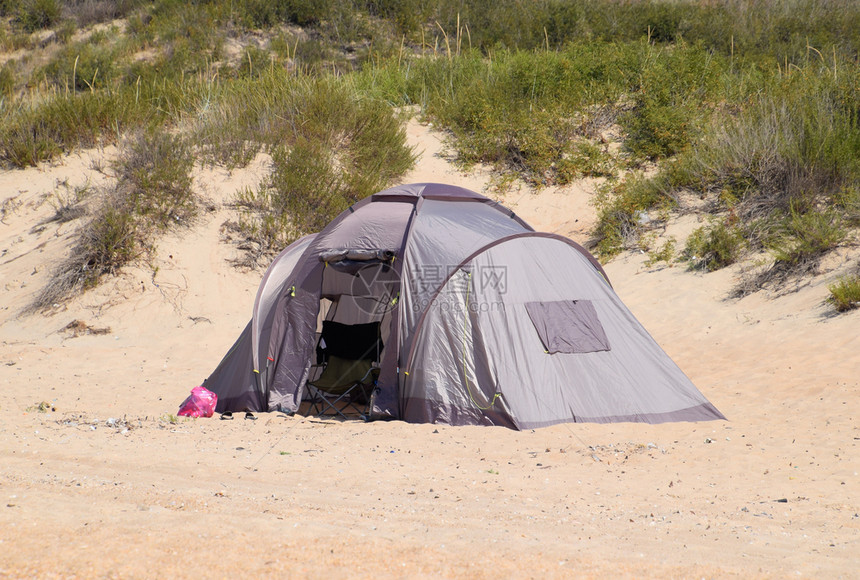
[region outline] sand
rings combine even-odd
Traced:
[[[855,254],[844,251],[830,259],[831,271],[784,297],[763,291],[739,301],[725,298],[739,275],[737,267],[702,276],[678,267],[646,267],[644,253],[628,252],[604,265],[616,290],[639,320],[729,421],[654,425],[561,425],[522,433],[499,428],[347,422],[259,413],[257,420],[171,419],[188,392],[214,368],[247,321],[261,272],[239,271],[228,263],[237,250],[222,240],[222,223],[233,215],[226,204],[240,187],[255,184],[265,172],[265,159],[241,171],[198,170],[195,183],[215,207],[190,228],[160,239],[157,257],[44,315],[20,315],[66,254],[75,224],[42,223],[55,213],[50,200],[70,188],[106,179],[92,167],[112,151],[92,150],[37,169],[0,172],[0,577],[12,578],[387,577],[518,578],[571,577],[856,577],[860,536],[860,381],[860,312],[836,316],[825,302],[827,284]],[[594,217],[592,181],[559,189],[516,186],[499,198],[537,228],[585,240]],[[481,166],[465,172],[450,163],[440,134],[413,121],[407,131],[421,159],[405,182],[441,181],[485,192],[492,174]],[[665,235],[690,230],[690,215],[673,221]]]

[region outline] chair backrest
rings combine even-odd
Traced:
[[[380,321],[368,323],[348,325],[325,319],[322,324],[321,344],[324,343],[326,354],[350,360],[363,360],[378,361],[383,346],[380,333]]]

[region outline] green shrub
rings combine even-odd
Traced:
[[[555,162],[555,170],[558,175],[558,183],[564,184],[583,177],[606,177],[610,178],[615,176],[618,163],[605,149],[594,143],[583,140],[574,140],[562,155],[561,159]]]
[[[813,69],[800,72],[797,79],[773,79],[769,97],[760,100],[733,118],[718,118],[686,165],[687,175],[682,184],[718,193],[722,207],[733,206],[744,223],[778,211],[788,215],[791,209],[802,212],[815,205],[818,200],[832,198],[860,176],[858,161],[860,138],[854,109],[860,101],[856,94],[848,94],[829,77],[817,77]],[[860,78],[856,73],[849,83],[855,85]]]
[[[13,16],[17,13],[21,6],[23,0],[0,0],[0,17],[6,17]]]
[[[696,229],[688,238],[682,255],[688,262],[691,268],[709,271],[714,271],[735,263],[741,255],[745,246],[745,240],[742,232],[735,223],[730,225],[730,220],[723,220]]]
[[[312,38],[300,40],[294,47],[292,57],[296,61],[307,70],[313,70],[315,66],[325,63],[333,57],[331,49],[327,43],[320,39]]]
[[[155,32],[149,25],[151,21],[151,15],[138,11],[129,15],[126,20],[125,32],[130,42],[137,46],[142,48],[153,42],[155,36]]]
[[[238,140],[264,144],[272,154],[273,164],[272,174],[256,188],[240,194],[238,201],[243,212],[239,224],[247,236],[258,240],[267,251],[279,248],[299,235],[319,230],[341,211],[365,196],[385,188],[412,166],[414,157],[406,142],[402,121],[386,104],[360,97],[349,84],[334,78],[316,80],[304,78],[294,79],[265,74],[259,82],[235,84],[219,97],[211,114],[200,120],[197,131],[210,159],[225,159],[225,148]],[[240,102],[246,113],[241,118],[229,114]]]
[[[713,99],[721,78],[728,68],[724,60],[709,54],[700,47],[689,47],[682,44],[671,48],[644,52],[641,56],[639,79],[631,96],[632,108],[619,117],[619,122],[627,133],[625,145],[636,158],[657,159],[678,154],[697,137],[708,114],[709,104]]]
[[[613,257],[626,247],[633,245],[643,227],[654,222],[662,221],[664,213],[678,203],[670,193],[666,183],[658,179],[646,179],[632,174],[619,184],[610,184],[600,192],[596,200],[598,219],[591,242],[599,255],[605,258]]]
[[[242,19],[245,25],[252,28],[271,28],[283,23],[290,22],[305,27],[315,25],[330,18],[335,4],[332,0],[281,0],[274,2],[263,0],[242,0],[236,3],[236,8],[241,14]]]
[[[814,210],[802,213],[792,209],[790,215],[784,220],[769,244],[773,252],[777,266],[803,273],[813,270],[817,265],[820,257],[843,241],[848,234],[842,226],[841,215],[833,210]]]
[[[7,27],[0,24],[0,50],[10,52],[21,49],[32,49],[35,44],[31,34],[23,31],[16,30],[12,27]]]
[[[398,35],[409,35],[417,33],[424,24],[429,22],[433,9],[433,3],[422,0],[368,0],[366,4],[371,15],[393,21]]]
[[[45,66],[37,76],[42,76],[58,88],[72,88],[78,91],[83,91],[110,86],[116,73],[116,62],[118,58],[118,52],[115,47],[87,41],[67,46],[60,51],[49,64]]]
[[[300,36],[284,32],[274,33],[269,40],[269,48],[280,60],[285,61],[294,58],[295,50]]]
[[[243,20],[245,25],[251,28],[269,28],[274,26],[280,22],[287,20],[285,11],[283,9],[283,3],[269,2],[265,0],[246,0],[240,4],[243,14]]]
[[[639,158],[660,158],[680,152],[699,133],[728,66],[699,47],[680,46],[659,52],[646,45],[596,43],[589,45],[573,44],[558,52],[534,51],[497,51],[489,61],[476,52],[467,52],[458,58],[440,57],[408,61],[398,77],[389,70],[365,69],[359,81],[393,102],[422,103],[429,118],[452,131],[458,156],[463,163],[485,162],[505,171],[513,171],[535,184],[565,183],[582,174],[612,175],[614,163],[581,139],[597,117],[619,122],[627,132],[626,148]],[[625,114],[606,113],[624,108]]]
[[[55,35],[56,41],[60,44],[66,44],[70,42],[73,36],[78,29],[74,20],[64,20],[55,28]]]
[[[859,34],[860,10],[852,0],[829,0],[825,2],[775,0],[762,9],[751,10],[745,2],[679,2],[675,0],[648,0],[633,2],[578,0],[544,0],[540,2],[523,2],[519,0],[370,0],[335,3],[328,0],[292,0],[288,2],[267,3],[258,0],[231,3],[231,9],[240,14],[246,26],[266,28],[288,21],[305,26],[335,25],[340,40],[354,41],[348,29],[363,21],[382,19],[392,24],[392,34],[430,47],[448,44],[478,49],[485,53],[504,48],[555,50],[574,42],[634,42],[646,40],[661,46],[685,40],[691,42],[701,41],[707,50],[727,55],[742,54],[757,58],[763,53],[796,62],[806,57],[808,43],[818,47],[835,45],[847,55],[855,54],[860,45]]]
[[[191,147],[183,137],[173,135],[162,128],[132,136],[125,144],[114,165],[117,178],[117,187],[130,202],[134,213],[148,223],[162,228],[184,223],[196,213],[196,200],[193,192],[191,171],[195,162]]]
[[[134,216],[127,206],[125,200],[110,198],[96,214],[91,222],[82,232],[79,243],[72,252],[71,264],[79,266],[75,268],[81,279],[81,288],[86,289],[95,286],[103,274],[114,274],[138,255],[139,247]]]
[[[280,3],[283,7],[285,19],[289,21],[304,27],[319,23],[331,17],[333,9],[336,4],[333,0],[286,0]]]
[[[11,119],[0,129],[0,157],[15,167],[22,168],[28,166],[35,166],[40,162],[54,157],[63,151],[51,134],[53,131],[34,117],[20,115],[10,115]]]
[[[129,20],[129,27],[136,40],[146,46],[152,44],[158,48],[158,56],[152,61],[159,80],[170,79],[180,82],[185,77],[207,71],[212,64],[224,58],[224,43],[226,38],[225,19],[222,10],[227,6],[213,2],[178,2],[171,0],[161,0],[152,11],[149,18]]]
[[[273,249],[305,233],[319,231],[334,217],[358,199],[358,195],[351,195],[343,177],[336,167],[333,151],[318,140],[302,138],[289,148],[277,147],[272,151],[273,170],[264,190],[260,191],[257,199],[263,213],[259,228],[263,241]]]
[[[860,275],[855,274],[853,275],[847,275],[841,278],[835,283],[828,286],[830,292],[830,296],[827,301],[834,306],[838,312],[843,312],[860,307]]]
[[[0,159],[18,167],[37,164],[78,147],[95,145],[98,141],[111,142],[120,130],[142,124],[147,118],[160,118],[168,106],[160,100],[148,100],[136,92],[134,86],[117,90],[87,91],[75,94],[58,92],[36,102],[24,103],[8,112],[0,126]]]
[[[860,76],[852,67],[843,68],[838,61],[826,72],[819,63],[792,69],[791,74],[752,75],[749,71],[740,72],[742,91],[766,89],[767,97],[753,95],[747,100],[719,109],[694,147],[685,148],[675,161],[664,165],[654,179],[666,187],[669,194],[685,189],[694,191],[707,200],[706,210],[715,213],[729,211],[733,220],[699,229],[689,240],[685,253],[692,266],[713,270],[736,260],[743,249],[770,249],[774,262],[769,268],[738,286],[738,296],[771,283],[782,283],[790,278],[816,272],[821,257],[846,239],[846,228],[860,225],[860,129],[856,114],[860,101],[856,89]],[[737,99],[734,89],[727,96]]]
[[[62,14],[62,4],[61,0],[22,0],[20,7],[17,12],[16,20],[21,25],[23,29],[29,32],[52,27],[60,21]]]
[[[843,187],[833,195],[833,200],[836,208],[844,212],[845,221],[847,226],[854,227],[860,227],[860,183],[850,183]]]
[[[742,297],[769,285],[778,288],[790,280],[800,279],[804,276],[817,274],[820,261],[825,254],[840,244],[846,238],[847,233],[842,224],[841,214],[833,209],[813,210],[801,213],[792,208],[790,214],[780,218],[774,217],[770,220],[775,222],[765,244],[771,251],[774,261],[770,266],[744,278],[733,291],[733,297]]]
[[[108,22],[128,16],[131,12],[144,3],[143,0],[61,0],[68,12],[72,16],[79,26],[84,27],[97,23]]]
[[[648,252],[648,258],[645,262],[645,267],[652,267],[662,262],[671,267],[672,263],[675,258],[675,248],[677,242],[675,238],[670,236],[660,248],[656,248]]]
[[[479,162],[492,164],[501,171],[515,172],[528,181],[537,184],[565,183],[579,175],[612,173],[607,159],[583,139],[590,117],[599,115],[614,104],[627,87],[622,76],[611,74],[617,68],[633,70],[635,47],[606,46],[573,46],[563,52],[500,51],[489,61],[473,50],[450,60],[446,54],[407,61],[394,70],[394,61],[377,68],[366,68],[358,78],[359,85],[381,98],[400,104],[421,103],[429,119],[451,130],[455,139],[452,143],[461,162],[468,164]]]

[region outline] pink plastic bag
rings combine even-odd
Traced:
[[[180,407],[178,414],[179,416],[200,417],[212,417],[217,403],[217,395],[201,385],[196,387],[191,390],[191,395],[184,400]]]

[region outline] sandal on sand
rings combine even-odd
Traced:
[[[249,412],[246,412],[244,418],[247,420],[257,420],[257,417],[254,416],[253,413]]]
[[[233,419],[232,412],[225,412],[221,414],[220,419],[221,420],[231,420]]]

